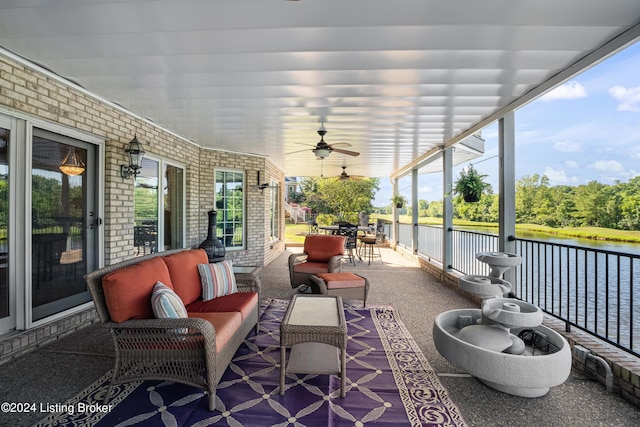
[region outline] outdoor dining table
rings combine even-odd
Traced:
[[[328,226],[318,226],[319,231],[320,230],[324,230],[326,234],[334,234],[338,231],[339,227],[340,226],[334,225],[330,225]],[[366,232],[370,230],[370,227],[358,226],[358,231],[366,234]]]

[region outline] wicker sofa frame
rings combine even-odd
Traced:
[[[211,323],[201,318],[167,319],[136,319],[117,323],[112,321],[107,307],[102,285],[102,277],[121,268],[159,256],[169,255],[185,250],[180,249],[155,253],[123,261],[97,270],[84,276],[100,319],[109,329],[114,343],[115,355],[113,375],[103,403],[108,403],[113,387],[118,384],[136,381],[153,380],[169,380],[197,387],[206,390],[209,396],[209,411],[215,411],[216,386],[238,348],[254,326],[258,331],[259,303],[252,311],[227,343],[220,349],[216,348],[216,332]],[[260,281],[256,278],[252,279],[245,274],[239,274],[237,283],[239,292],[260,292]]]

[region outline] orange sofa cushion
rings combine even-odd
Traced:
[[[327,263],[331,257],[344,254],[346,236],[322,235],[310,235],[306,237],[304,244],[304,251],[308,256],[306,261]]]
[[[232,312],[202,313],[188,313],[189,318],[201,318],[210,322],[214,326],[216,338],[216,353],[218,353],[233,336],[235,332],[239,329],[242,323],[242,317],[240,313],[236,311]]]
[[[349,272],[338,272],[336,273],[330,273],[318,274],[317,276],[325,281],[327,289],[335,289],[350,288],[365,287],[365,279],[353,273]]]
[[[208,258],[206,252],[202,249],[197,249],[193,250],[188,250],[162,257],[167,266],[170,274],[174,290],[183,301],[185,306],[201,298],[202,292],[201,281],[197,266],[199,264],[208,264]]]
[[[102,282],[106,302],[111,318],[115,322],[121,322],[132,319],[139,319],[154,318],[151,302],[151,297],[154,286],[159,281],[173,289],[171,278],[167,266],[161,257],[154,258],[116,270],[103,277]]]
[[[240,292],[215,298],[211,300],[204,301],[200,300],[193,302],[186,307],[187,313],[225,312],[240,312],[243,321],[248,317],[251,312],[258,303],[258,294],[255,292]]]

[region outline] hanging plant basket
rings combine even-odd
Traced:
[[[480,197],[476,194],[463,194],[463,198],[465,202],[470,203],[474,203],[479,201],[480,199]]]
[[[487,175],[480,174],[474,169],[472,165],[469,165],[466,169],[462,169],[458,179],[455,184],[454,189],[454,193],[461,195],[465,202],[475,203],[479,201],[483,193],[488,191],[490,193],[491,186],[483,181]]]
[[[392,197],[392,201],[398,209],[402,208],[404,205],[406,201],[406,199],[404,196],[400,195],[395,195]]]

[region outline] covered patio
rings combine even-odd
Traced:
[[[368,305],[390,304],[398,310],[404,323],[469,425],[482,426],[532,426],[585,425],[630,426],[637,422],[637,408],[614,395],[607,393],[602,385],[589,375],[574,369],[565,384],[552,388],[547,396],[534,400],[507,395],[488,388],[476,379],[450,365],[436,350],[432,342],[431,329],[435,316],[445,310],[478,307],[475,303],[448,287],[418,266],[415,261],[389,248],[382,248],[382,255],[385,262],[345,264],[343,270],[356,272],[369,278],[371,282]],[[28,401],[63,403],[91,384],[112,368],[112,349],[108,331],[97,323],[40,348],[4,365],[0,373],[1,397],[3,401],[16,402]],[[300,248],[291,248],[262,270],[263,297],[288,299],[294,294],[288,282],[287,256]],[[3,414],[0,425],[29,425],[48,415],[38,413]],[[423,304],[422,301],[437,301],[437,304]]]
[[[483,155],[482,129],[498,121],[500,132],[500,228],[496,250],[512,252],[515,223],[515,110],[640,39],[640,8],[636,0],[585,3],[581,0],[524,2],[358,1],[130,1],[2,2],[0,13],[0,178],[6,186],[0,230],[0,381],[4,401],[59,402],[74,396],[111,366],[109,335],[96,323],[96,314],[81,275],[148,252],[198,247],[210,229],[206,214],[218,210],[218,235],[226,247],[226,256],[237,264],[263,266],[264,298],[290,298],[284,259],[291,249],[284,243],[284,192],[286,176],[330,176],[348,166],[349,174],[392,179],[397,194],[399,180],[410,176],[413,213],[417,215],[418,173],[442,173],[443,189],[451,188],[453,167]],[[357,263],[353,268],[373,276],[370,303],[392,303],[471,425],[633,425],[638,408],[606,392],[600,383],[574,370],[567,382],[535,402],[494,392],[448,364],[434,349],[430,330],[436,313],[478,304],[454,291],[457,275],[452,270],[452,198],[443,190],[444,216],[437,263],[417,255],[418,228],[408,233],[407,252],[384,249],[385,265]],[[640,401],[640,362],[603,349],[630,401]],[[6,414],[8,426],[37,421],[35,414]],[[394,246],[401,238],[397,223],[388,233]]]

